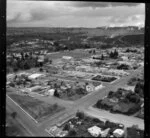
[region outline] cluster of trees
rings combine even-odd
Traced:
[[[55,90],[54,95],[55,97],[58,97],[58,98],[64,95],[63,94],[65,95],[66,94],[69,97],[73,96],[73,95],[78,94],[78,95],[83,95],[87,93],[86,90],[82,88],[76,88],[76,89],[69,88],[65,90],[65,92],[63,92],[63,93],[59,94],[59,92],[57,91],[57,89]],[[56,88],[56,87],[55,87]],[[57,88],[58,88],[58,87]]]
[[[103,59],[105,58],[103,54],[102,53],[101,57],[93,57],[93,59],[105,60]]]
[[[114,59],[118,58],[119,53],[118,52],[115,48],[114,53],[112,50],[109,54],[109,57]]]
[[[96,77],[92,78],[92,80],[101,81],[107,82],[111,82],[117,79],[114,77],[109,77],[97,75]]]
[[[95,48],[94,50],[89,50],[89,54],[96,54]]]
[[[117,69],[121,69],[122,71],[122,69],[127,70],[129,70],[130,66],[129,68],[129,65],[123,64],[120,65],[119,66],[118,64]]]
[[[140,101],[140,97],[134,93],[129,93],[126,95],[126,99],[130,102],[137,103],[137,105]]]
[[[140,97],[144,97],[144,82],[143,81],[139,81],[139,83],[138,81],[135,87],[134,91],[137,95],[138,93]]]
[[[120,99],[118,103],[118,104],[111,105],[110,106],[109,101],[107,105],[107,100],[104,104],[102,99],[98,100],[96,104],[94,105],[98,108],[103,108],[101,109],[109,110],[114,113],[115,112],[121,113],[125,114],[130,115],[134,113],[135,113],[140,110],[140,96],[138,94],[130,92],[123,97],[123,92],[125,92],[125,90],[123,89],[118,89],[117,92],[110,91],[107,97],[110,98],[117,97],[115,98]],[[122,106],[125,107],[122,105],[130,106],[131,103],[131,106],[133,103],[133,107],[132,105],[127,111],[124,112],[124,108],[122,111]],[[115,109],[118,108],[117,110]],[[122,98],[124,99],[121,99]]]
[[[8,62],[7,60],[7,72],[15,71],[13,72],[15,72],[19,70],[24,70],[29,69],[33,67],[39,67],[43,66],[43,64],[38,62],[38,58],[39,58],[38,56],[34,56],[34,58],[32,52],[29,53],[31,54],[26,54],[28,53],[24,54],[22,51],[21,54],[21,58],[15,57],[13,54],[12,57]],[[48,58],[45,58],[44,61],[44,63],[47,63],[49,61]]]
[[[129,49],[129,48],[125,51],[128,52],[134,52],[134,53],[138,52],[137,49]]]
[[[100,65],[105,64],[101,61],[100,61],[93,63],[97,66],[102,66]]]
[[[77,111],[79,112],[76,113],[76,117],[78,117],[80,119],[84,119],[85,117],[85,116],[84,112]]]
[[[54,93],[54,96],[59,98],[60,96],[60,95],[57,90],[57,88]]]
[[[127,138],[144,138],[144,131],[141,130],[134,126],[130,127],[128,127],[127,130]]]
[[[62,45],[58,42],[55,41],[54,43],[55,47],[55,51],[67,50],[71,50],[85,48],[83,49],[90,48],[90,45],[88,44],[83,44],[79,42],[64,42],[64,45]]]

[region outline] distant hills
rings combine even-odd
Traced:
[[[16,28],[7,28],[7,45],[8,47],[15,42],[26,41],[31,41],[34,39],[56,41],[61,44],[66,46],[69,50],[70,47],[71,49],[83,47],[101,47],[106,48],[115,47],[113,46],[121,47],[144,46],[144,28],[142,28],[131,26],[127,26],[129,27],[107,27],[87,28],[48,28],[44,27]],[[42,44],[41,47],[43,47]]]

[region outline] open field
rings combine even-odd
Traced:
[[[7,107],[6,114],[6,136],[27,136],[28,134],[28,132],[23,128],[25,127],[21,126],[17,120],[13,118],[11,114],[13,113],[9,110],[8,109]]]
[[[60,111],[64,110],[64,107],[59,106],[56,104],[51,105],[43,102],[43,101],[38,100],[28,96],[23,96],[15,94],[10,94],[12,95],[8,95],[15,101],[26,111],[35,119],[38,121],[42,121],[42,120],[51,116],[55,114],[56,112],[60,112]]]

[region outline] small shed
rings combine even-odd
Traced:
[[[37,73],[33,74],[27,77],[30,79],[35,79],[43,75],[43,74],[42,74]]]
[[[113,135],[116,137],[123,137],[124,133],[124,130],[122,129],[115,129],[117,130],[113,131]]]
[[[88,127],[88,131],[92,136],[97,137],[101,134],[101,128],[97,127],[98,126],[94,126],[89,128]]]
[[[51,96],[53,96],[55,91],[55,89],[51,89],[49,90],[48,90],[47,94]]]

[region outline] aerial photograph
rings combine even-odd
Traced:
[[[137,3],[74,1],[49,1],[7,0],[7,26],[6,76],[6,122],[5,126],[6,130],[6,136],[43,137],[79,137],[134,138],[144,138],[144,69],[144,53],[145,7],[145,3]]]

